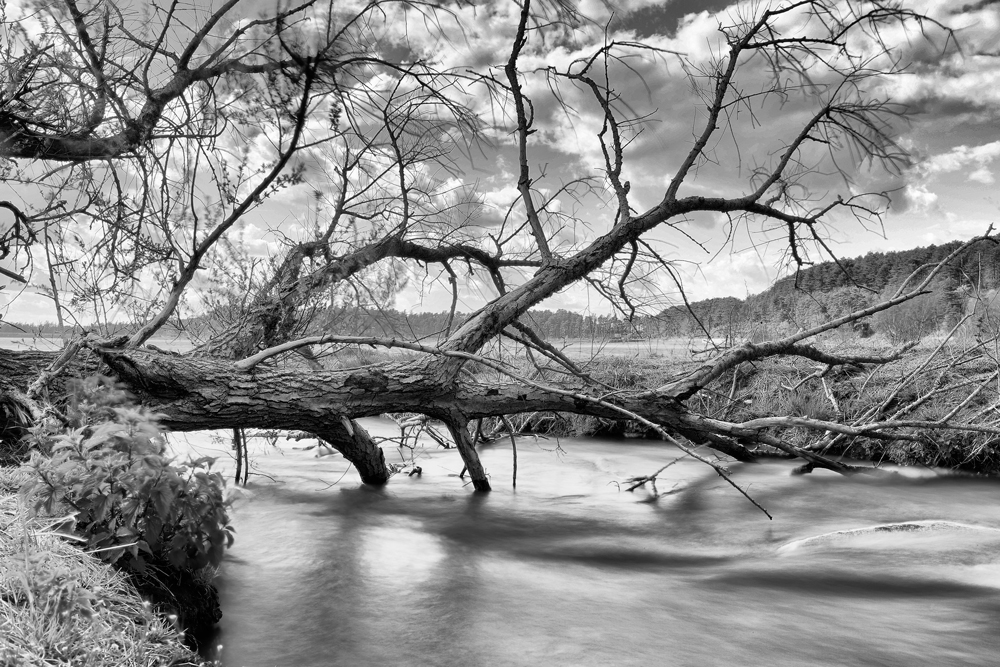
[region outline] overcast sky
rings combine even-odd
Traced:
[[[885,34],[894,55],[909,65],[907,73],[877,83],[892,101],[906,106],[906,118],[892,122],[897,141],[912,155],[912,163],[899,174],[847,164],[850,182],[834,174],[815,175],[810,182],[817,196],[891,190],[891,204],[880,226],[835,216],[826,230],[835,253],[845,258],[874,250],[896,250],[966,238],[983,232],[1000,218],[996,181],[1000,165],[1000,1],[905,0],[908,7],[929,14],[955,30],[960,49],[946,43],[942,32],[930,30],[928,42],[916,31],[891,30]],[[680,55],[690,64],[705,66],[721,51],[719,25],[728,25],[767,4],[756,0],[737,4],[712,0],[667,0],[662,2],[582,0],[582,8],[598,21],[578,29],[570,39],[545,43],[529,42],[521,61],[522,70],[551,65],[562,67],[590,52],[606,38],[599,26],[610,25],[610,39],[643,41]],[[633,71],[612,72],[612,79],[636,112],[647,118],[626,152],[625,178],[631,182],[632,205],[640,211],[657,203],[704,121],[704,109],[677,55],[633,62]],[[784,232],[754,223],[731,224],[725,217],[704,215],[651,235],[663,255],[677,263],[690,299],[757,293],[788,268]],[[680,195],[735,196],[747,191],[751,167],[765,163],[815,107],[807,99],[771,100],[747,106],[732,122],[731,131],[715,134],[707,162],[681,191]],[[564,182],[601,169],[600,150],[594,139],[600,118],[583,91],[567,87],[559,91],[577,113],[569,114],[553,100],[543,77],[528,77],[525,90],[535,102],[536,126],[529,155],[539,189],[550,191]],[[427,36],[400,22],[413,53],[438,59],[442,65],[479,67],[504,61],[516,23],[516,4],[500,2],[489,7],[456,9],[465,30]],[[497,136],[497,147],[476,158],[458,180],[479,190],[488,210],[482,213],[484,229],[516,196],[516,156],[509,136]],[[291,236],[305,229],[314,213],[312,190],[325,188],[314,173],[309,185],[286,194],[246,219],[241,237],[262,255],[278,248],[266,229],[277,222]],[[612,213],[593,198],[560,202],[565,210],[576,205],[585,224],[562,233],[565,243],[581,243],[606,229]],[[26,291],[13,302],[3,319],[29,321],[54,320],[50,301]],[[442,289],[420,290],[417,274],[399,299],[399,308],[443,310],[450,298]],[[550,299],[542,307],[607,312],[596,296],[580,286]],[[737,74],[737,82],[748,89],[761,85],[760,67]],[[471,293],[460,306],[467,311],[482,301]],[[43,268],[36,266],[34,280],[43,279]]]

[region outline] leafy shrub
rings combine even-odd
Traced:
[[[34,448],[29,465],[35,474],[22,486],[22,494],[35,499],[34,510],[52,514],[63,505],[71,508],[76,531],[85,539],[87,548],[106,561],[142,574],[148,563],[168,563],[177,568],[195,570],[220,563],[225,549],[233,542],[233,530],[229,523],[222,474],[210,472],[211,458],[201,458],[180,464],[167,457],[154,414],[130,403],[126,393],[115,386],[111,379],[98,376],[79,383],[68,407],[67,424],[50,420],[35,428],[29,437]]]

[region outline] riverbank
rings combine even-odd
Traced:
[[[897,421],[914,425],[889,430],[904,438],[866,437],[835,437],[820,427],[771,427],[763,431],[804,450],[874,462],[935,468],[948,468],[979,475],[1000,476],[1000,440],[990,416],[1000,408],[996,385],[1000,370],[988,344],[959,335],[947,341],[940,336],[927,338],[897,360],[882,364],[847,364],[830,367],[804,357],[788,356],[760,359],[731,367],[685,404],[693,412],[737,425],[761,420],[794,418],[847,425]],[[702,366],[710,355],[664,356],[653,353],[574,359],[585,373],[617,395],[642,393],[681,379]],[[562,436],[660,437],[653,429],[628,419],[615,420],[567,413],[529,412],[498,420],[483,431],[498,436],[512,425],[515,432]],[[892,357],[898,349],[883,339],[830,338],[823,349],[838,357]],[[552,362],[539,371],[523,357],[513,360],[524,377],[536,374],[552,383],[566,382],[566,373],[556,373]],[[759,445],[750,448],[756,456],[788,456],[779,450]],[[981,425],[983,430],[972,428],[943,429],[926,427],[944,422],[960,425]],[[478,369],[484,382],[506,380],[488,369]]]
[[[69,664],[90,667],[135,667],[199,665],[198,657],[183,644],[183,632],[169,619],[155,614],[124,575],[97,558],[84,552],[54,530],[51,521],[30,518],[17,493],[26,473],[14,468],[0,468],[0,664],[16,667],[32,665]]]

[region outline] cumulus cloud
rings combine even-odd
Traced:
[[[988,170],[988,166],[995,160],[1000,157],[1000,140],[977,146],[958,145],[946,152],[931,156],[916,166],[916,172],[925,177],[931,177],[945,173],[957,172],[973,166],[976,176],[973,180],[978,180],[982,182],[992,182],[992,175]],[[989,180],[983,180],[985,174],[989,174]]]
[[[908,184],[902,191],[900,197],[894,198],[893,203],[893,210],[898,213],[907,212],[926,212],[935,209],[938,201],[938,195],[928,190],[926,185],[922,184]]]
[[[33,40],[39,39],[45,32],[39,17],[38,7],[29,0],[8,0],[4,3],[5,19],[16,25],[28,37]]]
[[[503,224],[509,213],[519,200],[519,193],[516,187],[516,180],[512,178],[507,182],[510,183],[501,185],[495,189],[480,190],[477,194],[477,199],[474,216],[476,225],[480,227],[497,227]]]
[[[1000,140],[976,146],[960,145],[943,152],[927,156],[918,162],[908,173],[909,181],[899,194],[893,198],[893,210],[898,213],[907,212],[922,213],[939,210],[939,196],[931,189],[943,174],[963,173],[966,179],[988,185],[995,183],[995,177],[990,168],[991,163],[1000,157]]]
[[[889,95],[895,102],[909,106],[912,110],[927,113],[944,113],[951,114],[957,111],[982,111],[993,115],[1000,100],[1000,67],[996,66],[994,58],[978,67],[967,63],[959,72],[943,70],[928,72],[903,73],[894,78],[888,86]],[[982,57],[971,60],[987,60]]]
[[[963,53],[946,44],[942,34],[929,29],[933,41],[924,40],[917,28],[887,28],[881,35],[893,53],[868,64],[889,66],[896,60],[911,69],[903,75],[865,82],[892,101],[904,104],[913,126],[888,116],[885,129],[905,146],[933,146],[935,152],[902,175],[884,175],[887,185],[874,191],[892,191],[894,214],[940,213],[947,187],[937,177],[953,172],[985,185],[995,182],[991,167],[997,147],[964,139],[960,147],[945,132],[957,123],[981,123],[1000,108],[1000,66],[996,59],[974,54],[989,50],[1000,31],[1000,12],[995,4],[970,11],[933,0],[912,0],[906,6],[960,29]],[[667,182],[690,149],[706,120],[704,96],[711,93],[715,63],[727,50],[718,26],[730,25],[763,7],[758,3],[739,1],[720,11],[694,11],[680,20],[671,34],[644,33],[643,40],[658,48],[683,54],[686,66],[675,56],[630,59],[629,68],[612,66],[610,79],[633,115],[645,117],[626,149],[624,178],[632,183],[632,203],[638,211],[661,200]],[[528,43],[522,60],[526,88],[534,104],[536,133],[529,157],[535,166],[548,162],[548,176],[563,178],[602,169],[603,158],[597,138],[603,118],[588,90],[569,83],[560,86],[561,102],[572,108],[571,114],[550,96],[549,79],[528,73],[532,67],[567,67],[576,60],[587,57],[606,42],[600,30],[582,29],[546,44]],[[752,188],[752,169],[774,165],[787,142],[817,109],[818,98],[805,92],[780,99],[760,96],[730,110],[724,130],[716,132],[681,195],[737,196]],[[869,191],[855,180],[847,184],[836,168],[843,167],[849,178],[860,155],[839,153],[837,166],[829,162],[828,146],[813,144],[803,155],[802,182],[816,197]],[[485,35],[494,62],[508,50],[512,15],[506,10],[478,18],[477,34]],[[741,68],[737,81],[740,91],[752,95],[768,89],[773,81],[764,61]],[[709,216],[685,224],[707,235],[725,227]],[[619,28],[606,38],[623,41],[636,38],[636,32]],[[862,52],[876,58],[878,45],[857,43]],[[957,113],[980,112],[980,117],[956,119]],[[588,213],[596,217],[607,210],[595,205]],[[801,29],[789,22],[786,35]]]
[[[989,185],[995,183],[995,178],[992,172],[984,166],[977,169],[968,175],[969,180],[975,181],[980,183]]]
[[[996,118],[1000,101],[1000,65],[997,54],[1000,31],[1000,4],[967,3],[960,8],[946,7],[950,3],[922,0],[915,9],[926,11],[954,29],[958,48],[943,41],[940,36],[933,43],[923,42],[919,49],[908,42],[896,40],[900,46],[896,53],[910,66],[908,71],[886,82],[886,88],[892,100],[908,106],[911,112],[930,114],[976,113],[982,118]]]

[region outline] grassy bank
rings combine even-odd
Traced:
[[[908,437],[897,440],[866,437],[836,437],[819,429],[796,427],[765,430],[798,448],[828,455],[884,463],[949,468],[975,474],[1000,475],[1000,418],[1000,338],[981,338],[971,324],[950,337],[940,334],[926,337],[899,360],[883,364],[841,365],[828,369],[813,360],[792,356],[777,356],[744,363],[728,371],[685,403],[692,412],[736,424],[770,417],[801,417],[847,425],[894,421],[983,425],[983,430],[901,428],[890,431]],[[642,393],[684,377],[720,352],[709,348],[707,340],[660,340],[655,348],[647,341],[600,347],[597,355],[588,356],[576,340],[563,348],[584,371],[607,388],[608,395]],[[659,437],[640,423],[573,414],[527,411],[485,423],[481,433],[498,438],[512,426],[515,432],[563,436],[606,436]],[[820,348],[837,356],[880,357],[890,355],[898,345],[884,336],[860,338],[853,331],[835,331],[821,336]],[[582,384],[558,366],[536,354],[541,370],[512,346],[487,351],[496,358],[502,358],[516,374],[545,383],[573,388]],[[420,357],[415,353],[387,353],[377,350],[347,348],[325,358],[327,368],[347,368],[388,361]],[[510,378],[474,362],[466,367],[484,383],[506,382]],[[758,456],[788,456],[776,449],[750,445]]]
[[[154,614],[123,575],[104,562],[84,552],[52,528],[52,521],[29,518],[17,492],[27,473],[10,468],[0,468],[0,664],[16,667],[42,665],[72,665],[81,667],[179,665],[198,665],[197,656],[182,644],[183,633],[169,620]]]
[[[882,365],[838,366],[829,370],[814,361],[797,357],[775,357],[742,364],[728,371],[686,403],[691,410],[707,417],[737,423],[772,417],[802,417],[848,425],[868,421],[892,421],[972,423],[993,427],[998,408],[997,356],[991,346],[972,339],[948,340],[928,338],[898,361]],[[772,431],[794,446],[830,455],[887,463],[950,468],[978,474],[1000,475],[1000,438],[986,431],[899,429],[914,440],[890,440],[861,437],[837,438],[819,429],[789,428]],[[704,363],[705,359],[646,353],[607,355],[577,360],[587,373],[616,392],[629,393],[652,389],[682,377]],[[552,435],[657,436],[638,423],[577,415],[536,412],[510,416],[509,421],[517,431]],[[826,340],[824,348],[837,355],[879,356],[890,353],[894,347],[888,340],[858,340],[847,336]],[[554,381],[567,376],[547,371],[537,372],[523,357],[517,360],[522,375]],[[756,448],[757,455],[785,455],[765,447]],[[499,422],[485,432],[507,429]],[[502,381],[486,372],[483,381]]]

